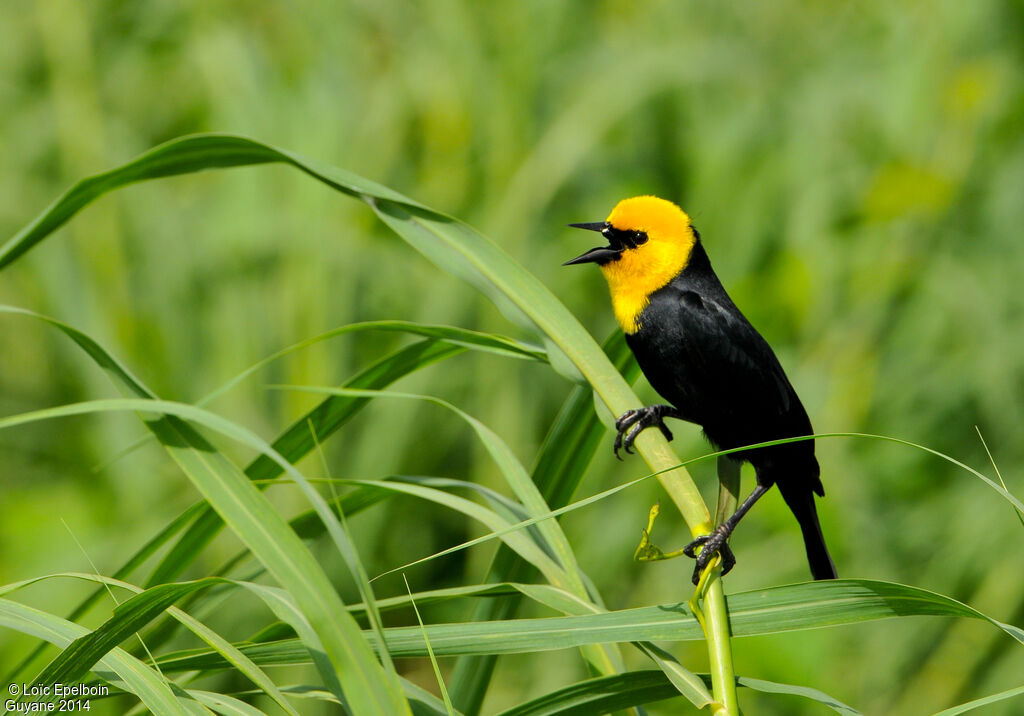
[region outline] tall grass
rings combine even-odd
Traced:
[[[95,199],[126,184],[205,169],[276,162],[288,164],[343,193],[365,201],[402,238],[441,267],[485,293],[512,321],[540,337],[544,350],[503,336],[445,327],[386,321],[339,329],[304,344],[363,329],[406,332],[427,337],[419,345],[443,344],[540,362],[593,390],[596,412],[578,410],[579,392],[569,395],[564,418],[556,422],[536,463],[541,467],[560,454],[564,472],[533,477],[497,432],[451,403],[432,396],[379,390],[402,373],[403,351],[380,361],[359,377],[343,388],[284,387],[328,396],[270,443],[236,422],[194,405],[162,400],[94,339],[66,323],[11,306],[4,312],[37,320],[70,338],[128,397],[74,403],[0,419],[0,430],[74,416],[134,412],[209,505],[187,510],[116,573],[123,579],[67,572],[6,585],[4,594],[50,579],[86,579],[133,594],[95,630],[3,597],[0,606],[4,626],[62,649],[27,682],[45,689],[94,675],[124,703],[135,699],[155,713],[259,711],[241,699],[249,692],[195,689],[194,682],[227,669],[235,670],[281,709],[296,713],[286,694],[332,701],[353,714],[477,712],[488,692],[494,655],[577,648],[593,675],[512,708],[512,713],[571,713],[615,710],[679,696],[716,714],[739,714],[736,687],[803,697],[844,713],[859,712],[818,689],[735,675],[731,638],[922,614],[970,617],[987,621],[1024,645],[1024,630],[996,620],[952,598],[900,584],[863,580],[808,583],[731,596],[727,606],[716,567],[687,603],[610,611],[556,518],[619,492],[620,487],[553,512],[543,493],[568,501],[604,430],[595,415],[613,416],[638,402],[618,369],[553,295],[493,243],[464,224],[342,170],[241,137],[208,134],[169,142],[114,170],[80,181],[0,249],[0,270],[18,260]],[[399,493],[441,505],[483,523],[490,535],[392,569],[397,572],[496,537],[545,580],[541,583],[497,582],[412,592],[404,574],[407,596],[379,601],[349,529],[336,486]],[[388,481],[328,480],[334,499],[329,503],[294,463],[328,438],[372,398],[426,402],[446,409],[468,423],[515,498],[458,479],[397,476]],[[636,446],[696,535],[710,528],[710,515],[685,468],[658,433],[647,431]],[[527,619],[504,618],[424,625],[417,604],[514,593],[562,616]],[[275,619],[248,622],[251,636],[236,643],[171,605],[183,600],[200,612],[216,588],[247,590],[263,602]],[[220,575],[182,582],[166,582],[196,560],[221,526],[229,527],[246,548]],[[346,605],[302,537],[324,541],[346,567],[361,599],[355,610]],[[303,516],[289,522],[262,491],[283,477],[311,504],[316,523]],[[399,674],[393,658],[428,655],[444,701]],[[705,641],[712,674],[702,678],[663,646],[693,638]],[[172,630],[158,626],[139,634],[167,612],[207,644],[206,648],[167,651]],[[150,575],[145,589],[123,581],[162,543],[169,543],[188,521],[191,526]],[[310,663],[316,674],[298,683],[277,684],[261,666]],[[244,470],[199,429],[254,449],[260,456]],[[413,606],[417,627],[385,626],[382,607]],[[659,670],[627,668],[621,645],[630,644]],[[436,656],[461,656],[450,695]],[[1000,485],[967,467],[1020,512],[1024,505]],[[20,679],[45,652],[37,648],[8,678]],[[515,571],[517,559],[493,560],[491,578]],[[486,507],[451,493],[466,488],[485,498]],[[260,568],[244,579],[231,573],[247,566],[249,555]],[[407,372],[439,359],[430,354],[406,363]],[[985,698],[994,703],[1016,696],[1016,687]],[[136,634],[142,646],[135,655],[121,645]],[[607,346],[620,361],[625,353],[620,339]],[[299,537],[299,521],[316,529]],[[276,586],[253,581],[265,572]],[[79,616],[95,595],[74,610]]]
[[[183,133],[218,131],[257,137],[380,181],[476,226],[555,293],[591,334],[604,338],[615,325],[599,275],[558,268],[580,245],[563,223],[601,218],[621,197],[646,191],[672,198],[693,214],[718,271],[739,305],[774,346],[820,431],[854,431],[907,437],[996,476],[973,426],[979,426],[1011,492],[1020,496],[1024,370],[1019,277],[1024,269],[1021,123],[1020,12],[1012,2],[863,3],[845,8],[786,1],[755,7],[715,3],[354,3],[230,4],[39,1],[0,3],[0,240],[12,236],[71,184]],[[314,446],[318,435],[334,478],[378,482],[393,476],[455,478],[509,497],[500,469],[461,419],[430,403],[332,396],[266,388],[270,384],[385,389],[442,397],[498,433],[530,474],[552,509],[649,473],[642,460],[613,461],[589,391],[536,360],[512,360],[452,343],[378,330],[339,335],[284,355],[202,403],[263,357],[337,327],[384,319],[464,327],[536,344],[536,334],[512,324],[471,285],[451,278],[409,248],[363,206],[277,165],[132,185],[94,204],[0,274],[0,301],[55,317],[94,338],[161,398],[204,408],[258,434],[333,500]],[[108,412],[0,430],[0,585],[53,573],[91,571],[69,528],[101,572],[143,587],[226,574],[249,581],[262,567],[201,500],[195,487],[133,413]],[[916,449],[858,438],[818,442],[826,490],[821,517],[842,576],[901,582],[947,595],[1011,624],[1024,624],[1024,574],[1013,566],[1021,528],[1008,505],[961,469]],[[1024,655],[1003,632],[975,619],[901,619],[833,629],[746,636],[732,641],[737,674],[812,685],[868,713],[928,713],[1018,686]],[[610,610],[680,601],[680,564],[635,564],[630,557],[651,504],[663,500],[655,541],[667,550],[686,542],[687,531],[651,478],[563,516],[560,523],[579,563]],[[120,395],[116,387],[75,344],[46,323],[0,315],[0,416]],[[436,503],[367,485],[338,488],[347,525],[369,577],[481,536],[490,528]],[[573,650],[483,658],[437,656],[449,684],[481,684],[484,713],[501,711],[592,675]],[[769,494],[733,541],[742,564],[724,582],[730,596],[806,579],[798,536],[782,501]],[[498,539],[405,569],[413,591],[541,581]],[[360,590],[298,489],[279,476],[265,494],[309,546],[348,608],[361,601]],[[210,587],[178,604],[236,643],[271,618],[263,601],[245,590]],[[417,602],[426,625],[553,614],[515,589],[511,595]],[[69,616],[97,585],[65,579],[28,586],[12,598],[53,615]],[[262,486],[281,469],[268,456],[207,431],[204,436]],[[822,712],[800,698],[743,689],[740,698],[747,713]],[[211,647],[165,618],[150,636],[155,653]],[[0,674],[12,672],[39,639],[1,629]],[[428,660],[403,657],[395,666],[408,682],[438,693]],[[708,671],[703,641],[673,643],[672,654],[692,672]],[[313,683],[322,677],[309,664],[267,668],[278,684]],[[198,686],[232,694],[258,687],[232,669]],[[673,448],[685,459],[708,451],[698,431],[679,426]],[[113,602],[107,596],[71,620],[92,630],[109,620]],[[407,593],[397,572],[371,582],[378,599]],[[713,461],[690,466],[710,505],[715,481]],[[593,450],[587,469],[545,489],[543,477],[575,471],[574,454]],[[411,608],[385,612],[385,627],[417,625]],[[651,658],[624,646],[625,668],[648,671]],[[574,447],[544,451],[549,431]],[[634,389],[642,403],[656,399],[642,378]],[[1016,713],[1013,700],[985,707],[992,713]],[[38,673],[56,652],[51,649],[24,674]],[[320,702],[306,697],[295,708],[316,713]],[[679,711],[676,701],[648,712]]]

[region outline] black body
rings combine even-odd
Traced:
[[[770,346],[739,311],[717,278],[698,237],[687,266],[669,284],[654,292],[639,319],[640,330],[625,337],[650,385],[679,411],[683,419],[700,425],[709,441],[722,450],[779,439],[813,434],[809,418]],[[801,527],[811,571],[815,579],[836,578],[836,572],[824,542],[815,507],[814,494],[824,496],[812,439],[735,453],[734,458],[750,462],[756,470],[758,484],[766,488],[776,484]]]

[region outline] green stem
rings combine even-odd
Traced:
[[[713,696],[721,708],[713,710],[717,714],[739,715],[738,698],[732,660],[729,621],[719,567],[714,567],[704,599],[705,609],[705,634],[708,646],[710,671],[712,675]],[[727,456],[719,456],[717,464],[719,483],[719,491],[715,523],[720,524],[735,512],[740,486],[740,463]]]
[[[714,567],[703,600],[706,618],[702,620],[708,648],[712,690],[715,701],[710,707],[716,716],[740,716],[733,666],[727,608],[720,575],[720,567]],[[682,468],[659,475],[659,480],[682,514],[694,537],[710,533],[713,526],[710,513],[689,473]],[[656,431],[643,431],[636,441],[636,448],[654,472],[677,463],[675,456],[661,434]],[[729,515],[735,509],[739,475],[738,464],[731,460],[724,460],[719,464],[721,490],[718,503],[718,511],[727,510]]]
[[[712,575],[704,600],[705,621],[707,625],[706,638],[708,646],[710,671],[712,678],[712,691],[716,701],[725,708],[716,712],[733,716],[739,716],[738,698],[732,660],[730,633],[727,609],[720,573],[720,567],[716,567]]]

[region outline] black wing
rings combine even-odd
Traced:
[[[655,389],[692,421],[700,424],[713,442],[727,448],[811,433],[810,422],[802,405],[771,348],[740,312],[721,288],[714,290],[705,285],[690,286],[686,280],[677,280],[655,293],[641,318],[641,329],[630,341],[642,368]]]

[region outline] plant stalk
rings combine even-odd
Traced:
[[[739,716],[738,696],[731,652],[731,635],[721,576],[720,563],[713,571],[704,597],[706,630],[705,635],[708,647],[710,671],[712,675],[713,694],[721,709],[715,709],[713,713],[734,716]],[[740,488],[741,464],[727,456],[719,456],[717,463],[719,490],[715,521],[719,525],[735,512]]]
[[[712,571],[703,600],[705,638],[708,649],[712,691],[715,701],[710,707],[716,716],[740,716],[732,656],[729,625],[720,567],[716,566]],[[678,508],[694,537],[708,534],[713,527],[710,513],[689,473],[683,467],[658,475],[659,481]],[[637,450],[653,470],[657,471],[679,463],[660,432],[651,430],[640,434],[635,444]],[[724,457],[719,460],[719,478],[720,490],[717,508],[719,521],[732,514],[736,506],[739,484],[739,463]]]

